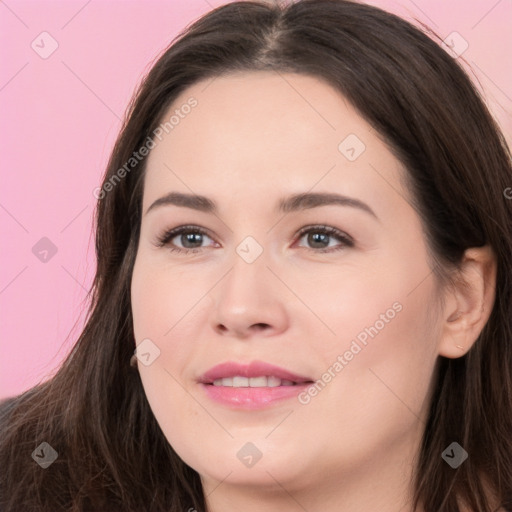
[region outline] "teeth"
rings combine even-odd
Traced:
[[[241,376],[231,377],[213,380],[213,386],[238,387],[266,387],[289,386],[296,384],[292,381],[283,379],[273,376],[262,376],[249,378]]]
[[[269,376],[267,379],[267,385],[270,387],[276,387],[280,385],[281,383],[281,379],[274,376]]]
[[[249,379],[247,379],[248,381],[248,385],[251,387],[267,387],[268,383],[266,382],[268,381],[267,377],[263,376],[261,377],[253,377]]]
[[[249,387],[249,378],[244,377],[240,376],[234,376],[232,379],[232,386],[235,387]]]

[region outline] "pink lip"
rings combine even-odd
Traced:
[[[295,374],[282,368],[260,361],[254,361],[247,365],[231,362],[223,363],[215,366],[202,375],[199,382],[207,397],[223,405],[233,408],[251,410],[264,408],[276,402],[294,397],[308,387],[313,382],[309,378]],[[212,381],[226,377],[232,377],[237,375],[247,377],[274,376],[284,380],[290,380],[297,384],[289,386],[283,386],[254,388],[248,387],[236,388],[224,386],[214,386]]]

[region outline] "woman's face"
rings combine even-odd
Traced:
[[[213,488],[219,480],[232,484],[282,486],[289,491],[318,482],[337,482],[373,472],[380,475],[388,467],[401,468],[405,475],[423,429],[429,388],[436,361],[441,330],[435,314],[438,297],[419,218],[402,183],[405,170],[376,133],[337,91],[318,79],[302,75],[260,72],[234,74],[195,84],[178,97],[163,122],[175,117],[155,138],[147,163],[140,239],[131,290],[135,337],[143,386],[154,415],[173,449]],[[184,233],[165,235],[179,226],[189,226]]]

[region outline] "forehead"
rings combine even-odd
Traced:
[[[170,190],[208,194],[212,191],[227,200],[235,194],[269,197],[274,191],[301,192],[315,188],[324,190],[337,189],[347,193],[366,191],[366,197],[407,194],[399,182],[403,168],[372,127],[337,90],[318,78],[305,75],[268,71],[236,73],[205,80],[194,84],[179,95],[163,117],[161,140],[157,139],[148,159],[144,204],[146,208],[149,201]],[[376,189],[384,184],[383,180],[390,180],[395,185],[383,193]]]

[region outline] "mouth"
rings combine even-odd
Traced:
[[[302,376],[283,368],[260,361],[254,361],[249,364],[242,364],[234,362],[227,362],[213,367],[200,377],[199,382],[208,398],[225,406],[236,409],[260,409],[281,401],[292,398],[314,382],[311,378]]]
[[[313,381],[304,381],[299,382],[286,379],[282,379],[274,375],[268,376],[246,377],[237,375],[232,377],[227,377],[216,379],[211,383],[204,383],[208,385],[229,387],[238,388],[265,388],[267,387],[272,388],[282,386],[293,386]]]
[[[229,361],[217,365],[211,368],[207,371],[199,378],[199,382],[205,384],[210,384],[215,386],[238,387],[272,387],[296,385],[308,382],[313,382],[313,379],[295,373],[290,370],[268,363],[261,361],[253,361],[248,364]]]

